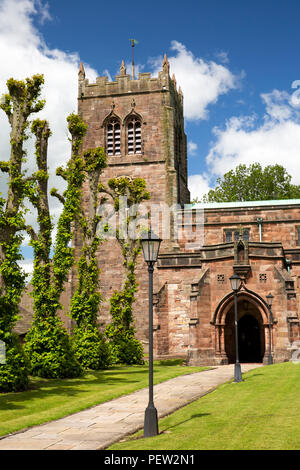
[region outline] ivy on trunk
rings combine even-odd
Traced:
[[[18,263],[22,258],[20,248],[23,238],[20,233],[25,228],[25,214],[24,199],[30,190],[33,178],[25,176],[23,169],[26,153],[24,149],[24,142],[28,137],[26,132],[29,125],[29,117],[44,108],[44,101],[40,99],[41,87],[44,82],[43,75],[35,75],[31,78],[27,78],[23,81],[18,81],[11,78],[7,81],[8,93],[2,96],[0,107],[6,114],[11,127],[10,138],[10,146],[11,150],[9,161],[0,161],[0,170],[8,176],[8,189],[6,198],[0,197],[0,340],[5,344],[6,354],[6,363],[0,366],[0,391],[5,392],[22,390],[27,388],[29,367],[28,362],[13,330],[18,317],[18,306],[25,283],[25,276]]]
[[[99,275],[100,271],[97,260],[96,253],[99,247],[101,240],[97,234],[97,226],[102,217],[98,215],[98,192],[99,180],[103,169],[107,166],[105,153],[103,148],[100,147],[95,149],[90,149],[84,152],[84,172],[86,176],[85,180],[89,190],[89,196],[88,206],[82,209],[79,225],[80,226],[82,242],[81,254],[77,266],[77,286],[71,301],[70,310],[71,317],[75,320],[76,324],[73,333],[73,343],[78,361],[85,367],[93,369],[101,369],[107,367],[110,362],[108,346],[105,337],[100,331],[98,320],[98,311],[102,297],[99,288]]]
[[[126,204],[128,209],[127,214],[123,221],[123,224],[116,231],[117,240],[121,248],[123,259],[124,273],[121,291],[115,291],[110,298],[110,313],[113,321],[106,327],[106,334],[110,341],[110,348],[113,361],[117,363],[139,364],[143,362],[143,351],[142,344],[135,337],[135,331],[133,312],[133,304],[135,300],[135,294],[138,288],[135,271],[138,257],[141,250],[140,239],[136,237],[136,232],[134,228],[133,233],[128,233],[128,227],[136,228],[136,222],[139,216],[138,209],[140,204],[144,201],[150,199],[150,195],[146,188],[145,181],[141,178],[132,178],[124,176],[108,180],[108,188],[102,187],[102,191],[110,196],[114,202],[114,207],[116,211],[122,210],[122,204]]]
[[[50,378],[76,377],[82,373],[82,369],[76,359],[70,338],[60,319],[56,314],[60,307],[60,296],[64,289],[68,274],[74,262],[74,256],[73,249],[70,245],[72,238],[72,228],[80,210],[81,190],[84,178],[83,168],[84,164],[80,151],[83,137],[87,128],[79,116],[72,114],[67,118],[69,131],[72,137],[72,154],[66,168],[57,168],[57,174],[63,177],[67,184],[67,189],[61,196],[55,188],[50,192],[63,203],[63,210],[58,222],[56,239],[53,260],[50,259],[51,238],[52,226],[48,203],[47,145],[50,132],[47,121],[37,120],[32,124],[32,131],[36,137],[36,158],[38,169],[34,176],[35,184],[30,193],[30,201],[37,210],[38,216],[39,231],[37,234],[31,226],[26,228],[31,237],[31,244],[34,250],[34,271],[32,280],[34,304],[34,321],[31,329],[26,337],[25,349],[30,358],[33,375]]]

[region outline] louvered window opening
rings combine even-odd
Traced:
[[[111,121],[110,121],[107,127],[107,155],[111,156],[114,155],[120,155],[120,124],[117,120],[113,120]]]
[[[128,127],[128,154],[141,154],[142,152],[141,139],[141,125],[140,121],[136,119],[133,119],[129,122]]]

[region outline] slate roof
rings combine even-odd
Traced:
[[[270,206],[277,206],[296,205],[300,205],[300,199],[286,199],[284,200],[277,200],[257,201],[253,201],[231,202],[224,202],[220,203],[218,202],[198,203],[194,203],[190,204],[192,209],[209,209],[218,208],[216,209],[225,208],[229,208],[233,207],[234,208],[245,207]]]

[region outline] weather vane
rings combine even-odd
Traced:
[[[138,45],[138,41],[134,39],[129,39],[131,43],[132,49],[132,77],[133,81],[135,79],[134,66],[134,47],[137,43]]]

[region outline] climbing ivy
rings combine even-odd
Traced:
[[[48,203],[47,145],[50,132],[47,122],[38,120],[33,123],[32,130],[36,137],[36,158],[38,169],[34,176],[35,184],[30,193],[29,197],[38,214],[39,233],[35,232],[31,226],[26,228],[31,237],[31,244],[34,250],[34,269],[32,282],[34,303],[34,319],[32,327],[26,337],[25,350],[30,358],[32,374],[47,378],[66,377],[76,377],[82,373],[82,369],[76,358],[69,336],[57,314],[57,310],[61,308],[60,297],[64,289],[68,274],[74,262],[74,256],[73,249],[70,245],[72,237],[72,224],[77,218],[80,211],[81,188],[84,180],[83,168],[84,164],[80,151],[82,140],[87,128],[79,116],[72,114],[67,118],[70,133],[72,137],[72,154],[65,170],[59,167],[56,173],[66,179],[67,189],[61,196],[55,188],[50,193],[64,203],[63,210],[58,222],[54,254],[52,261],[50,259],[51,238],[52,226]]]
[[[113,321],[106,327],[106,334],[110,341],[110,348],[113,361],[119,363],[137,364],[143,362],[143,351],[142,344],[135,337],[135,331],[133,312],[133,305],[138,287],[135,271],[138,256],[141,250],[140,239],[134,236],[126,236],[128,227],[135,225],[135,222],[139,216],[138,209],[141,202],[150,199],[150,195],[146,188],[145,181],[141,178],[119,177],[108,180],[108,188],[102,186],[101,190],[106,194],[110,195],[114,202],[114,208],[118,211],[122,210],[122,204],[126,204],[128,209],[127,214],[123,222],[123,226],[119,226],[116,232],[116,236],[123,255],[124,276],[121,290],[113,293],[110,299],[110,313]]]
[[[28,136],[27,132],[30,115],[39,111],[44,107],[44,101],[40,99],[41,89],[44,79],[42,75],[35,75],[20,82],[11,78],[7,81],[8,93],[2,96],[0,107],[6,114],[11,127],[10,138],[10,160],[0,162],[0,170],[8,176],[7,198],[0,197],[0,340],[4,342],[6,347],[6,363],[0,366],[0,391],[5,392],[27,389],[28,383],[29,363],[13,331],[13,329],[18,318],[18,306],[25,283],[25,276],[20,267],[18,262],[23,259],[19,249],[23,239],[20,233],[25,228],[25,212],[24,199],[31,189],[32,178],[26,176],[22,168],[26,153],[24,149],[24,143]]]
[[[95,149],[90,149],[84,152],[84,172],[86,176],[85,180],[88,187],[88,192],[90,196],[87,207],[82,207],[80,220],[80,224],[82,243],[81,253],[77,267],[77,286],[71,301],[70,310],[71,317],[75,320],[76,324],[73,334],[73,343],[76,357],[83,366],[93,369],[99,369],[107,367],[110,362],[108,346],[104,336],[100,331],[98,321],[98,312],[100,303],[102,298],[99,288],[99,275],[100,271],[97,261],[96,253],[102,240],[97,235],[97,226],[102,217],[97,214],[98,204],[98,191],[99,179],[103,169],[107,166],[106,157],[103,148],[100,147]]]

